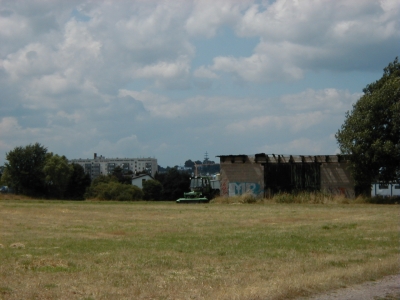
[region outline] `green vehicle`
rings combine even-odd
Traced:
[[[175,201],[178,203],[208,203],[212,199],[220,194],[220,180],[212,180],[208,177],[192,177],[190,185],[191,192],[184,193],[184,197]]]

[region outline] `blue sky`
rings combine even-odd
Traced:
[[[400,4],[398,0],[276,1],[204,1],[78,1],[0,1],[0,165],[5,162],[6,153],[16,147],[38,142],[47,147],[49,151],[66,156],[70,159],[92,157],[95,152],[107,157],[156,157],[161,167],[183,165],[187,159],[202,160],[206,151],[213,161],[217,155],[266,153],[285,154],[335,154],[339,150],[334,135],[343,123],[345,114],[360,97],[365,86],[381,77],[383,68],[400,54]]]

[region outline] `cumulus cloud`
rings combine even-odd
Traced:
[[[12,136],[14,131],[14,133],[20,129],[20,126],[17,119],[13,117],[5,117],[0,120],[0,137],[2,137],[3,138]]]
[[[329,143],[326,139],[313,140],[308,138],[297,138],[285,143],[280,143],[268,145],[263,146],[258,148],[258,153],[264,153],[286,155],[320,155],[321,153],[330,155],[336,154],[336,152],[328,153],[324,152],[327,147]]]
[[[207,0],[205,1],[195,1],[191,13],[185,23],[184,27],[191,36],[204,36],[209,38],[215,36],[222,25],[236,26],[234,25],[239,22],[242,17],[243,10],[247,8],[251,1],[235,1],[219,0],[215,1]]]
[[[259,5],[251,5],[244,13],[235,27],[238,36],[260,36],[260,42],[254,50],[254,55],[247,57],[219,57],[215,58],[212,65],[207,67],[211,70],[230,73],[246,81],[255,82],[287,81],[303,79],[305,70],[350,70],[377,67],[377,63],[381,64],[386,61],[380,59],[368,63],[369,58],[376,53],[380,52],[383,57],[395,57],[398,53],[396,44],[400,37],[399,7],[394,7],[390,1],[379,2],[373,1],[305,1],[297,2],[277,0],[271,4]]]
[[[201,66],[201,67],[195,70],[193,74],[195,78],[196,77],[201,78],[213,79],[217,79],[220,77],[215,73],[213,72],[209,69],[203,66]]]
[[[255,117],[237,122],[226,125],[226,131],[232,134],[243,133],[248,131],[257,132],[267,132],[278,131],[295,133],[300,132],[314,126],[320,124],[324,119],[324,115],[318,111],[316,112],[305,113],[299,114],[279,116],[265,116]]]
[[[298,94],[288,94],[281,97],[280,101],[285,104],[286,109],[300,111],[320,110],[326,113],[341,113],[350,109],[352,104],[356,102],[360,98],[361,94],[359,93],[351,93],[347,90],[339,90],[331,88],[328,88],[323,90],[318,90],[308,89]]]
[[[359,86],[316,83],[310,87],[299,84],[316,72],[331,74],[375,74],[397,55],[400,36],[400,6],[391,0],[335,1],[227,1],[98,1],[74,0],[63,3],[36,0],[3,2],[0,11],[0,150],[7,151],[16,146],[36,141],[71,158],[94,152],[130,156],[151,153],[172,161],[181,159],[180,150],[190,153],[204,146],[215,147],[222,154],[249,146],[249,153],[265,144],[259,138],[268,133],[274,144],[294,150],[314,144],[312,136],[329,136],[339,127],[345,113],[359,97]],[[219,45],[219,39],[227,32],[233,33],[227,40],[236,39],[233,47]],[[314,148],[323,151],[336,147],[334,141],[329,140]],[[239,47],[253,37],[255,48],[240,52]],[[196,47],[203,42],[206,47]]]

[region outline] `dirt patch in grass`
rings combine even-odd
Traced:
[[[344,300],[348,299],[355,300],[396,300],[400,299],[400,274],[389,276],[382,279],[375,281],[370,281],[360,284],[336,290],[330,292],[317,295],[310,297],[297,299],[300,300],[306,299],[311,300]]]

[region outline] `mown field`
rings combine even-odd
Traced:
[[[36,200],[0,200],[0,299],[294,299],[369,280],[375,280],[399,271],[399,205],[343,204],[199,204],[193,205],[162,202],[80,202]]]

